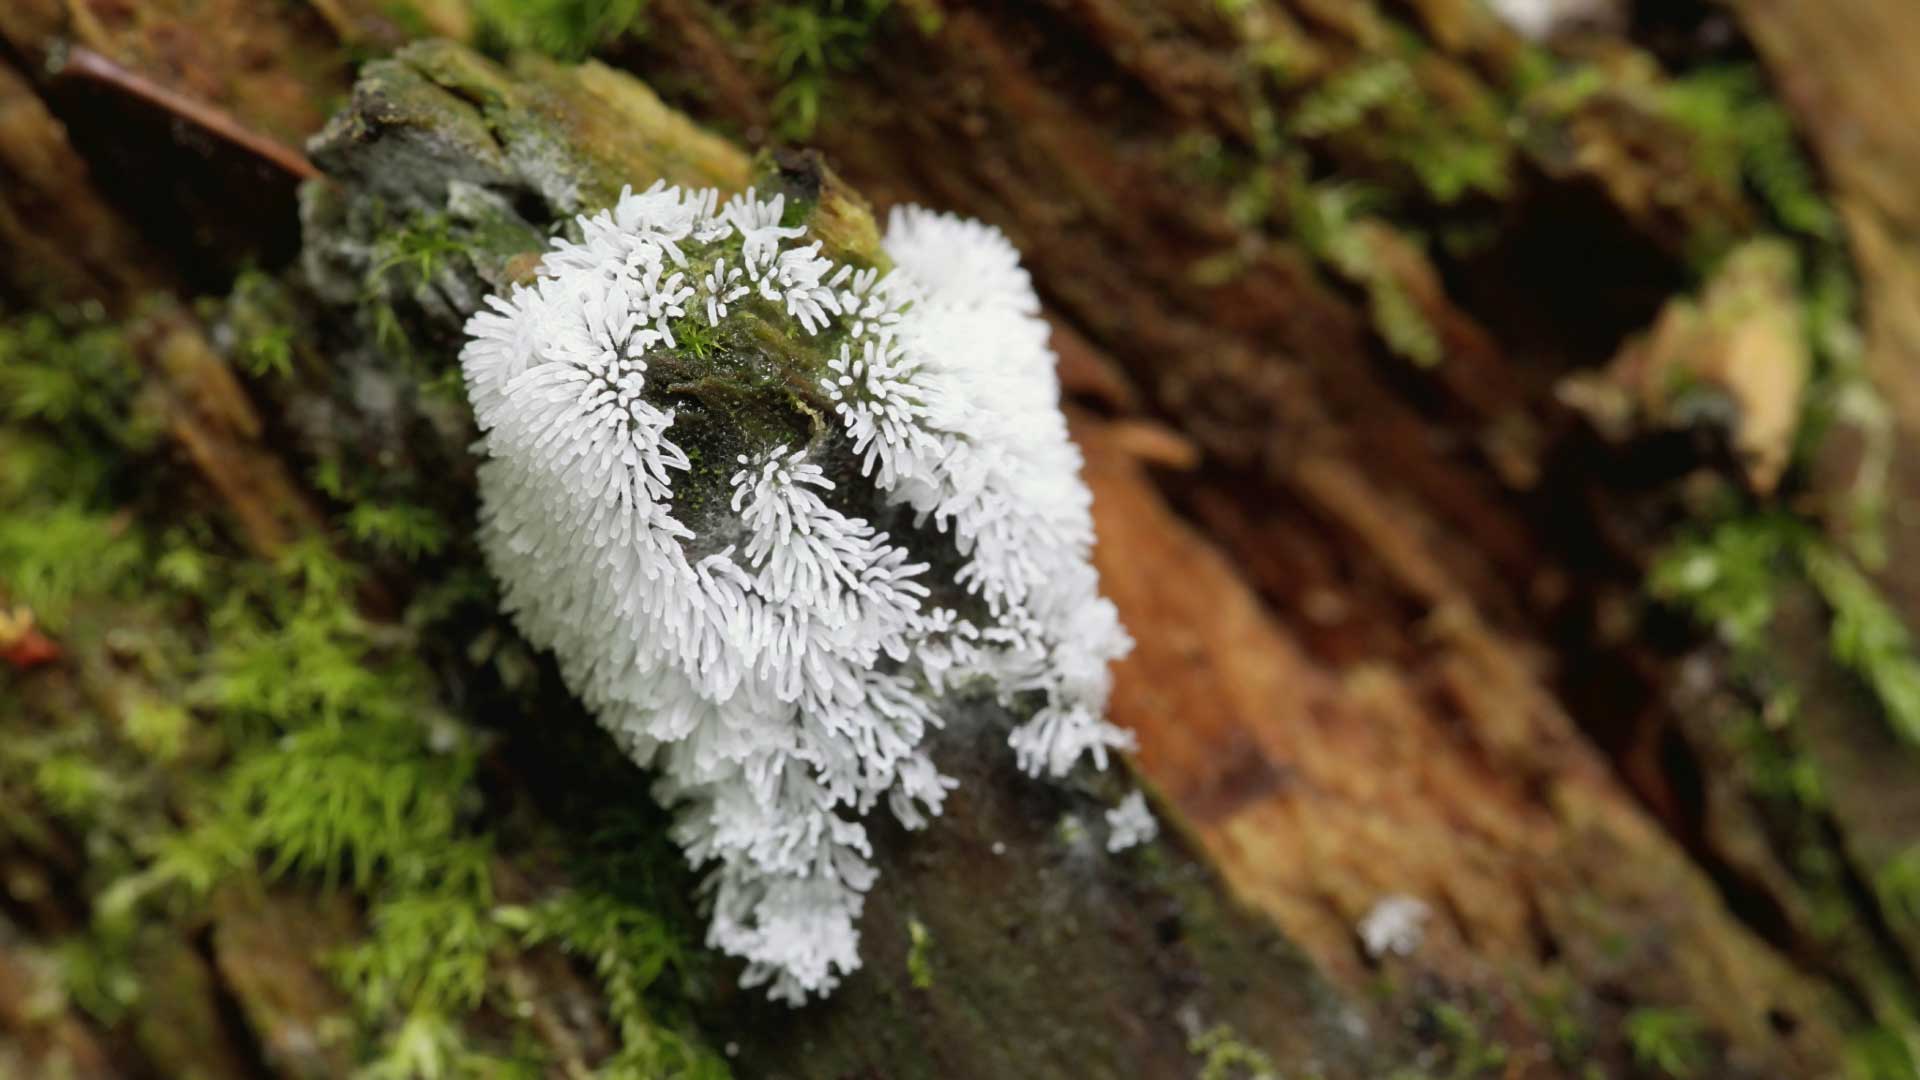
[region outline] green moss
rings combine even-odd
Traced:
[[[438,553],[446,546],[449,538],[446,523],[433,511],[424,507],[402,504],[381,504],[362,502],[349,510],[344,521],[348,530],[355,539],[410,560]]]
[[[67,938],[57,949],[55,955],[61,988],[74,1004],[99,1023],[110,1026],[120,1022],[141,1000],[140,978],[133,965],[128,940],[121,938],[81,934]]]
[[[295,344],[301,329],[294,324],[293,301],[287,289],[276,279],[256,269],[248,269],[237,275],[227,302],[208,313],[213,318],[224,317],[232,342],[231,354],[239,367],[254,378],[292,378],[296,366]]]
[[[1685,608],[1738,651],[1763,648],[1780,585],[1792,573],[1799,549],[1809,540],[1806,526],[1795,519],[1778,513],[1734,517],[1712,526],[1686,531],[1668,545],[1654,564],[1647,583],[1654,596]]]
[[[119,327],[103,323],[104,312],[94,305],[57,312],[34,313],[0,325],[0,416],[12,422],[38,422],[61,431],[111,433],[124,427],[126,408],[140,385],[141,373]]]
[[[1816,460],[1822,440],[1838,424],[1857,432],[1862,443],[1859,464],[1850,484],[1831,495],[1837,505],[1831,518],[1844,544],[1863,566],[1877,570],[1886,560],[1885,530],[1889,484],[1896,441],[1891,409],[1866,371],[1857,292],[1849,257],[1832,244],[1814,257],[1804,297],[1808,338],[1817,362],[1816,377],[1794,448],[1794,460],[1811,465]]]
[[[0,324],[0,455],[6,462],[0,482],[0,601],[29,609],[40,623],[57,630],[63,627],[78,596],[94,593],[131,594],[148,553],[142,540],[116,512],[115,488],[153,447],[161,425],[140,397],[141,371],[120,328],[103,322],[100,310],[83,308],[61,313],[40,313]]]
[[[1886,909],[1895,920],[1909,927],[1920,927],[1920,847],[1914,847],[1887,861],[1873,878],[1873,887]]]
[[[467,850],[460,845],[460,809],[471,775],[471,759],[459,754],[435,755],[423,744],[426,733],[416,725],[352,719],[340,724],[305,727],[241,757],[230,770],[226,796],[231,814],[249,824],[244,835],[268,860],[268,874],[298,873],[317,877],[328,884],[344,879],[362,892],[379,880],[438,881],[469,868]]]
[[[482,280],[498,276],[503,259],[543,246],[541,237],[522,223],[506,221],[507,209],[457,220],[447,212],[418,212],[390,227],[377,207],[367,227],[373,234],[372,249],[361,285],[361,308],[371,323],[373,341],[389,355],[405,363],[414,374],[427,376],[420,384],[427,393],[448,396],[459,389],[457,369],[445,344],[464,319],[451,298],[471,294]]]
[[[601,46],[627,35],[643,33],[648,0],[475,0],[472,10],[480,43],[495,50],[533,50],[563,60],[580,60]]]
[[[137,367],[123,368],[117,329],[85,324],[0,330],[36,344],[28,363],[85,361],[89,393],[33,393],[6,413],[0,448],[31,471],[28,482],[0,484],[0,589],[60,626],[76,677],[113,683],[82,700],[67,680],[39,681],[0,752],[0,824],[15,841],[55,848],[43,822],[83,838],[93,923],[59,943],[58,967],[69,996],[104,1024],[136,1023],[162,1005],[134,959],[137,942],[171,922],[203,920],[209,893],[223,884],[257,890],[262,879],[353,893],[368,914],[367,936],[329,961],[354,1010],[366,1075],[538,1075],[541,1065],[510,1018],[504,1036],[468,1022],[476,1012],[512,996],[501,962],[551,941],[588,958],[602,981],[622,1046],[607,1075],[725,1075],[684,1020],[685,981],[680,929],[626,884],[625,854],[609,853],[568,892],[536,899],[524,925],[501,915],[492,880],[504,841],[473,778],[484,736],[437,701],[439,678],[413,636],[491,602],[468,547],[458,567],[433,562],[465,541],[438,511],[410,501],[446,486],[423,468],[338,467],[336,491],[359,500],[340,509],[341,534],[412,564],[422,583],[405,619],[386,625],[360,614],[369,571],[319,536],[294,544],[272,563],[247,557],[200,519],[181,523],[178,502],[141,489],[142,504],[123,505],[116,472],[130,460],[123,440],[140,395]],[[679,864],[653,821],[651,847],[621,841],[656,865]],[[434,246],[416,246],[382,273],[415,273]],[[0,695],[12,709],[13,683],[0,678]],[[546,836],[541,850],[566,850],[565,840]]]
[[[1303,185],[1291,195],[1290,206],[1295,234],[1307,250],[1347,280],[1364,289],[1374,330],[1391,351],[1419,367],[1432,367],[1444,360],[1444,348],[1439,335],[1401,279],[1383,262],[1368,229],[1388,229],[1385,224],[1364,217],[1380,197],[1369,188],[1341,184]]]
[[[1702,622],[1711,626],[1749,663],[1761,664],[1778,592],[1788,581],[1805,580],[1815,588],[1831,612],[1830,646],[1834,659],[1858,676],[1876,696],[1892,729],[1906,742],[1920,744],[1920,662],[1908,631],[1868,578],[1808,524],[1786,513],[1768,512],[1733,516],[1709,528],[1687,531],[1669,545],[1650,572],[1649,587],[1656,597],[1686,607]]]
[[[1476,192],[1504,196],[1510,188],[1511,148],[1502,140],[1453,131],[1443,127],[1422,126],[1397,138],[1393,144],[1395,156],[1410,168],[1430,198],[1443,205],[1457,202]]]
[[[235,757],[221,772],[211,812],[119,889],[121,910],[177,887],[199,891],[257,864],[265,875],[349,888],[368,899],[368,937],[333,959],[334,970],[375,1039],[367,1068],[374,1075],[414,1075],[435,1067],[460,1075],[502,1075],[530,1066],[511,1049],[474,1043],[462,1018],[503,990],[498,963],[504,952],[552,941],[588,957],[599,974],[624,1045],[609,1074],[714,1075],[711,1058],[680,1028],[661,1025],[648,993],[680,947],[662,920],[642,906],[589,888],[537,905],[521,920],[496,908],[492,866],[500,840],[479,825],[473,771],[478,742],[467,727],[435,706],[420,660],[381,644],[381,632],[353,610],[358,571],[322,546],[302,545],[274,568],[241,566],[235,591],[214,617],[215,638],[197,698],[224,718]]]
[[[1698,1075],[1708,1062],[1709,1052],[1702,1023],[1695,1015],[1683,1009],[1647,1007],[1633,1010],[1623,1020],[1623,1029],[1629,1049],[1636,1064],[1641,1068],[1661,1076],[1682,1080]]]
[[[1845,1050],[1845,1077],[1849,1080],[1913,1080],[1920,1075],[1907,1041],[1898,1033],[1885,1027],[1873,1027],[1857,1033],[1849,1038]]]
[[[1413,74],[1405,63],[1396,58],[1375,58],[1356,63],[1331,77],[1302,99],[1293,111],[1290,127],[1293,134],[1302,137],[1321,137],[1355,128],[1372,112],[1398,97],[1414,92]]]
[[[491,955],[507,940],[507,931],[485,902],[491,895],[491,884],[479,849],[467,848],[474,861],[466,876],[432,889],[404,890],[378,900],[370,911],[371,931],[367,940],[334,958],[334,969],[360,1009],[373,1019],[405,1012],[453,1016],[480,1006],[488,993]]]
[[[1246,1042],[1228,1025],[1221,1023],[1189,1039],[1188,1050],[1201,1059],[1197,1080],[1281,1080],[1281,1075],[1269,1056]]]
[[[1437,1002],[1428,1009],[1428,1016],[1447,1055],[1449,1080],[1470,1080],[1477,1077],[1498,1075],[1506,1064],[1509,1052],[1502,1043],[1488,1038],[1482,1031],[1479,1021],[1465,1009],[1448,1002]]]
[[[175,703],[152,700],[142,700],[134,703],[128,709],[123,726],[123,735],[136,748],[162,764],[177,760],[184,751],[193,722],[185,708]]]
[[[1396,279],[1384,274],[1375,274],[1368,277],[1369,310],[1374,327],[1391,351],[1420,367],[1433,368],[1444,359],[1444,347],[1437,333],[1416,301]]]
[[[1819,190],[1813,170],[1799,146],[1790,117],[1768,93],[1757,70],[1745,65],[1704,69],[1660,86],[1659,105],[1666,116],[1688,129],[1695,136],[1695,165],[1736,188],[1743,183],[1753,190],[1784,229],[1813,239],[1831,241],[1838,236],[1838,223]]]
[[[648,998],[649,991],[666,975],[684,966],[684,954],[679,940],[657,916],[606,894],[568,893],[531,908],[502,910],[497,916],[529,945],[551,943],[586,961],[599,977],[606,995],[607,1011],[622,1039],[621,1051],[602,1067],[602,1076],[642,1078],[665,1077],[710,1078],[728,1075],[723,1063],[673,1027],[662,1024]]]
[[[1574,1005],[1575,986],[1566,983],[1527,996],[1528,1009],[1548,1043],[1555,1063],[1570,1073],[1587,1061],[1595,1042],[1594,1035],[1582,1021]]]
[[[72,821],[82,822],[98,816],[115,795],[116,783],[112,774],[84,753],[70,751],[51,754],[37,761],[34,768],[33,786],[39,798],[57,814]]]
[[[1768,701],[1764,710],[1744,713],[1730,729],[1730,742],[1739,756],[1743,780],[1754,795],[1763,800],[1771,800],[1808,813],[1822,813],[1829,805],[1827,784],[1816,761],[1801,748],[1793,736],[1800,695],[1789,687],[1776,692]]]
[[[909,944],[906,963],[911,983],[916,989],[925,990],[932,988],[934,979],[931,957],[933,942],[931,933],[918,918],[910,916],[907,921]]]
[[[137,583],[132,572],[145,562],[146,553],[139,537],[127,530],[125,521],[111,514],[72,504],[63,504],[0,518],[0,586],[9,600],[32,611],[38,621],[55,630],[63,627],[78,596],[108,593],[127,596]]]
[[[1803,554],[1806,572],[1832,612],[1830,644],[1834,658],[1861,678],[1877,697],[1893,730],[1906,743],[1920,745],[1920,658],[1916,657],[1911,635],[1868,578],[1826,544],[1809,544]]]
[[[1428,199],[1448,206],[1477,191],[1498,198],[1508,193],[1513,149],[1504,111],[1492,96],[1463,80],[1443,100],[1419,77],[1421,57],[1413,34],[1402,34],[1399,53],[1358,59],[1320,83],[1294,105],[1288,125],[1291,134],[1302,139],[1331,140],[1378,162],[1400,166]]]
[[[834,76],[854,70],[864,62],[869,44],[892,7],[892,0],[810,0],[770,5],[762,12],[756,33],[762,38],[767,69],[781,84],[771,103],[782,136],[803,141],[815,131]]]
[[[441,213],[422,213],[415,216],[399,228],[382,236],[377,242],[369,274],[370,287],[386,284],[389,276],[397,273],[402,288],[420,288],[432,282],[440,273],[449,259],[464,252],[468,245],[454,235],[452,225],[446,215]]]
[[[1860,567],[1882,557],[1878,522],[1892,443],[1886,409],[1864,377],[1851,272],[1833,222],[1784,117],[1749,70],[1715,70],[1655,90],[1666,117],[1688,127],[1707,172],[1758,197],[1770,228],[1787,234],[1809,272],[1801,284],[1814,369],[1795,443],[1787,493],[1762,501],[1717,499],[1702,523],[1685,529],[1656,563],[1648,580],[1653,594],[1690,611],[1731,647],[1735,687],[1750,705],[1732,710],[1712,729],[1739,765],[1738,778],[1757,809],[1771,845],[1790,872],[1810,934],[1836,957],[1866,1000],[1864,1014],[1894,1030],[1911,1031],[1912,1007],[1905,979],[1861,916],[1862,893],[1848,856],[1835,839],[1828,778],[1804,745],[1797,688],[1780,678],[1773,612],[1789,592],[1812,590],[1829,612],[1828,646],[1833,658],[1871,693],[1892,731],[1905,742],[1920,739],[1920,667],[1909,633]],[[1705,1046],[1682,1018],[1651,1009],[1628,1028],[1630,1045],[1643,1072],[1670,1076],[1703,1075]],[[1834,502],[1813,514],[1802,511],[1792,485],[1811,472],[1825,434],[1842,422],[1864,435],[1865,453],[1852,490],[1820,493]],[[1897,858],[1871,877],[1873,903],[1897,924],[1920,896],[1920,873]],[[1903,1047],[1892,1065],[1877,1052],[1903,1036],[1875,1037],[1888,1029],[1871,1026],[1862,1033],[1871,1060],[1855,1074],[1911,1077]],[[1711,257],[1725,258],[1728,244],[1715,241]]]

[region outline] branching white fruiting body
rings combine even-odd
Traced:
[[[1494,14],[1519,34],[1535,42],[1545,41],[1569,30],[1592,29],[1621,19],[1623,4],[1618,0],[1490,0],[1490,7]]]
[[[748,960],[745,981],[793,1004],[829,991],[859,964],[857,920],[874,875],[862,816],[882,801],[907,828],[921,827],[954,785],[926,756],[924,742],[950,696],[985,692],[1027,715],[1010,739],[1024,770],[1057,775],[1130,739],[1103,719],[1110,663],[1130,646],[1090,567],[1090,501],[1061,412],[1046,327],[1014,248],[994,228],[914,208],[894,212],[883,244],[893,272],[836,264],[784,218],[784,202],[656,186],[580,223],[581,241],[556,243],[537,278],[472,317],[461,362],[483,439],[481,540],[509,610],[530,642],[555,652],[565,681],[635,758],[658,769],[657,796],[677,808],[675,835],[693,864],[710,867],[711,944]],[[727,402],[755,396],[787,407],[729,414]]]
[[[1135,789],[1114,808],[1106,812],[1105,817],[1109,830],[1107,848],[1108,852],[1119,852],[1153,840],[1158,835],[1158,824],[1148,807],[1143,793]]]
[[[1378,901],[1363,918],[1356,930],[1369,957],[1376,959],[1389,955],[1410,956],[1418,949],[1424,939],[1425,927],[1432,915],[1432,909],[1423,900],[1404,894],[1391,894]]]

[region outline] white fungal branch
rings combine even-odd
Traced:
[[[1107,846],[1108,852],[1118,852],[1153,840],[1158,834],[1158,823],[1147,805],[1143,792],[1135,790],[1105,815],[1109,831]]]
[[[1088,560],[1093,529],[1077,451],[1068,440],[1038,301],[1011,245],[991,227],[911,208],[894,213],[883,245],[895,272],[837,264],[787,218],[784,201],[655,186],[579,223],[580,241],[556,243],[537,280],[494,299],[470,320],[462,365],[482,436],[480,537],[509,609],[528,640],[555,653],[566,682],[635,759],[658,769],[657,796],[676,808],[675,836],[692,863],[709,868],[710,943],[749,961],[744,980],[792,1003],[828,991],[859,964],[857,920],[875,876],[863,817],[881,804],[909,829],[923,826],[954,785],[927,757],[925,743],[950,695],[983,692],[1029,714],[1009,740],[1026,771],[1057,775],[1130,739],[1103,719],[1110,663],[1130,646]],[[751,395],[753,372],[782,365],[779,387],[810,380],[833,406],[840,428],[802,444],[764,424],[737,424],[712,437],[729,419],[658,377],[704,363],[698,374]],[[790,353],[750,355],[770,327],[801,346]],[[1114,836],[1141,827],[1131,816],[1113,822]],[[916,521],[895,536],[873,522]],[[828,462],[848,460],[858,467],[831,477]],[[712,342],[727,342],[727,359],[710,359]]]
[[[1388,955],[1409,956],[1416,951],[1424,939],[1425,927],[1432,915],[1431,907],[1416,897],[1403,894],[1390,894],[1377,901],[1357,926],[1356,931],[1368,956],[1374,960]]]

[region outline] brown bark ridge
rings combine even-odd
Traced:
[[[1920,78],[1901,46],[1920,35],[1920,14],[1907,5],[1846,5],[1822,20],[1792,4],[1744,1],[1727,5],[1747,28],[1755,48],[1774,70],[1781,99],[1794,114],[1825,173],[1859,273],[1863,313],[1858,359],[1885,400],[1883,409],[1854,412],[1822,447],[1817,477],[1835,531],[1845,533],[1848,511],[1864,504],[1883,516],[1877,544],[1866,555],[1876,581],[1908,627],[1920,622],[1920,576],[1916,576],[1914,498],[1920,487],[1915,449],[1920,439],[1920,386],[1913,363],[1920,353],[1920,197],[1910,180],[1920,163],[1920,133],[1891,117],[1882,105],[1920,93]],[[1912,794],[1910,753],[1890,740],[1871,709],[1864,709],[1822,709],[1807,732],[1809,749],[1833,784],[1834,808],[1847,852],[1875,888],[1888,892],[1887,880],[1905,858],[1910,865],[1920,832],[1920,801]],[[1909,965],[1920,955],[1920,937],[1910,919],[1894,919],[1894,936]],[[1811,637],[1804,615],[1790,630],[1796,645]]]
[[[1104,778],[1048,790],[1021,782],[977,739],[946,748],[965,787],[929,835],[884,838],[886,871],[866,914],[866,970],[829,1003],[788,1014],[718,990],[696,1010],[741,1075],[1189,1075],[1213,1064],[1296,1076],[1656,1074],[1667,1066],[1634,1021],[1682,1016],[1698,1075],[1837,1075],[1842,1028],[1901,1018],[1913,979],[1871,896],[1842,899],[1863,930],[1834,945],[1726,735],[1745,693],[1712,652],[1662,638],[1640,583],[1692,480],[1771,489],[1794,380],[1753,380],[1753,354],[1794,364],[1794,320],[1764,324],[1757,346],[1711,320],[1750,292],[1729,268],[1684,311],[1694,258],[1761,233],[1767,212],[1737,178],[1700,164],[1699,136],[1657,105],[1665,77],[1629,42],[1601,37],[1566,45],[1605,81],[1562,99],[1529,72],[1540,56],[1471,4],[1061,2],[908,5],[877,23],[854,68],[826,78],[814,146],[875,205],[914,200],[993,221],[1019,245],[1048,303],[1096,508],[1101,576],[1139,645],[1118,671],[1113,715],[1140,735],[1136,768],[1174,828],[1160,846],[1118,863],[1086,850],[1073,825],[1116,789]],[[221,343],[179,307],[142,313],[139,352],[193,487],[256,552],[326,531],[328,498],[311,487],[313,401],[381,451],[432,464],[453,505],[468,485],[460,423],[384,426],[357,381],[400,364],[375,341],[365,280],[370,208],[506,221],[449,273],[390,300],[413,350],[445,362],[479,291],[525,274],[547,226],[633,182],[826,184],[857,227],[862,203],[811,162],[760,172],[718,130],[757,145],[779,126],[780,74],[750,5],[653,0],[644,28],[580,68],[524,56],[502,67],[440,43],[370,66],[317,140],[298,233],[286,160],[133,95],[47,67],[72,42],[289,149],[320,128],[328,96],[347,90],[343,43],[371,49],[402,30],[352,6],[32,3],[0,13],[0,274],[9,307],[93,300],[120,314],[156,290],[190,296],[249,258],[281,264],[298,248],[319,374],[290,386],[236,378]],[[0,926],[0,1061],[25,1070],[330,1074],[350,1066],[324,944],[365,934],[364,912],[294,882],[210,904],[188,947],[152,952],[205,1054],[65,1008],[33,1011],[49,938],[86,915],[15,895]],[[1892,0],[1738,1],[1731,9],[1798,115],[1829,178],[1866,288],[1868,361],[1908,445],[1920,275],[1913,247],[1920,138],[1883,103],[1920,100],[1912,63],[1920,21]],[[1820,837],[1864,876],[1920,839],[1908,757],[1849,678],[1824,661],[1822,613],[1806,600],[1785,608],[1780,650],[1803,689],[1806,739],[1837,793]],[[1749,406],[1728,447],[1662,438],[1647,375],[1696,350],[1738,361],[1693,371]],[[1355,928],[1383,898],[1417,897],[1434,913],[1411,955],[1369,956]],[[555,1009],[530,1026],[562,1074],[608,1054],[607,1025]],[[116,681],[77,655],[20,678],[38,717]],[[7,843],[11,879],[83,892],[85,851]],[[551,777],[514,767],[530,736],[508,723],[499,804],[538,814],[559,802]],[[592,993],[553,955],[512,967],[524,1001],[573,1002]],[[1889,517],[1886,586],[1912,622],[1912,526]],[[199,180],[191,192],[134,191],[114,175],[130,161]],[[412,590],[387,567],[367,605],[376,615]],[[232,217],[269,224],[222,235],[221,196],[249,190]],[[531,855],[498,873],[550,884],[554,870]],[[468,33],[459,5],[433,5],[427,26]],[[1761,272],[1755,287],[1777,315],[1792,288]],[[1904,492],[1912,454],[1895,454],[1892,491]]]

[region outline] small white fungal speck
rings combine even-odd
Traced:
[[[992,853],[997,856],[1004,855],[1006,848],[1005,843],[996,840],[991,847]]]
[[[1431,916],[1431,908],[1418,898],[1402,894],[1392,894],[1378,901],[1361,921],[1357,929],[1364,948],[1369,957],[1377,959],[1388,954],[1408,956],[1418,949],[1423,940],[1425,924]]]
[[[924,745],[962,695],[992,698],[1023,715],[1008,741],[1025,772],[1061,776],[1085,757],[1100,765],[1131,736],[1103,720],[1112,662],[1131,645],[1091,566],[1091,501],[1061,411],[1047,324],[1015,250],[994,228],[912,207],[894,211],[882,242],[893,272],[836,263],[787,216],[784,200],[655,186],[579,223],[580,241],[557,241],[534,282],[493,298],[469,322],[461,363],[481,436],[479,540],[521,633],[556,656],[565,682],[634,759],[656,769],[655,794],[677,812],[673,833],[691,863],[708,868],[709,944],[749,961],[742,980],[792,1004],[829,991],[860,964],[858,919],[875,875],[864,817],[882,804],[908,829],[925,825],[956,782],[938,772]]]
[[[1535,41],[1542,41],[1566,30],[1600,26],[1619,17],[1620,0],[1489,0],[1489,5],[1496,15],[1521,35]]]
[[[1154,839],[1158,833],[1158,824],[1148,807],[1142,792],[1135,789],[1116,807],[1106,812],[1105,818],[1109,828],[1107,847],[1108,852],[1118,852]]]

